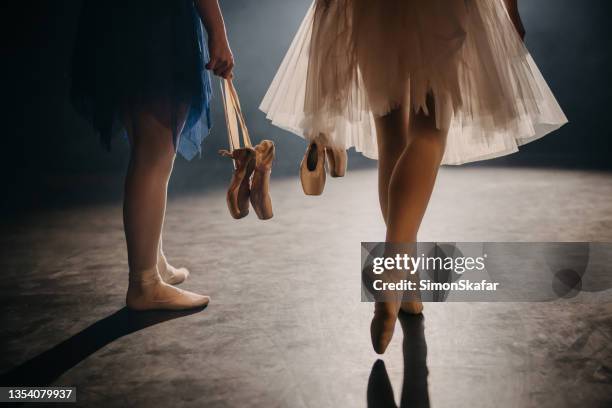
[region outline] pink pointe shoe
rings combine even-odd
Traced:
[[[232,217],[236,219],[240,219],[248,215],[249,211],[250,185],[250,180],[255,168],[255,161],[256,153],[254,149],[250,148],[240,148],[230,152],[226,150],[220,150],[219,154],[225,157],[232,158],[235,164],[235,169],[226,196],[227,206]]]
[[[256,156],[253,175],[251,183],[250,194],[250,202],[259,219],[266,220],[273,217],[272,201],[270,195],[270,176],[273,162],[275,155],[275,147],[273,142],[269,140],[264,140],[254,148]]]
[[[314,139],[309,145],[300,166],[300,178],[303,190],[306,195],[321,195],[324,188],[326,179],[325,164],[325,147],[318,139]]]
[[[415,315],[422,314],[423,306],[420,301],[410,301],[408,302],[375,302],[374,316],[372,320],[370,329],[372,345],[376,353],[380,354],[384,354],[392,339],[399,311],[408,314]]]
[[[339,177],[344,177],[346,172],[348,159],[346,150],[332,147],[327,147],[326,151],[329,175],[334,178]]]

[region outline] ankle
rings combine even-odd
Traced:
[[[376,302],[374,310],[375,315],[383,319],[396,318],[399,312],[401,305],[401,301],[394,301]]]
[[[168,267],[169,263],[168,263],[167,259],[163,253],[160,253],[157,260],[157,267],[159,272],[162,273],[166,271]]]
[[[157,267],[153,267],[155,268],[151,268],[139,271],[130,271],[129,276],[129,288],[134,289],[143,289],[160,284],[162,281],[160,274]]]

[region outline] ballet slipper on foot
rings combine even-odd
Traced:
[[[131,278],[129,284],[126,299],[126,304],[130,309],[138,311],[151,310],[185,310],[203,307],[209,303],[210,299],[209,297],[180,289],[163,282],[156,269],[154,274],[148,273],[138,278]]]
[[[250,181],[251,176],[255,168],[255,160],[256,154],[254,149],[250,148],[235,149],[231,152],[224,150],[220,150],[219,154],[225,157],[234,159],[235,168],[226,197],[228,208],[232,217],[236,219],[242,218],[248,215],[249,211]]]
[[[254,148],[256,153],[255,164],[255,168],[252,179],[250,193],[250,202],[259,219],[266,220],[273,217],[273,212],[272,203],[270,195],[270,176],[273,162],[275,155],[275,146],[273,142],[269,140],[264,140]]]
[[[189,277],[190,273],[188,269],[183,267],[177,268],[171,265],[165,259],[161,259],[158,263],[158,267],[159,273],[163,281],[168,284],[173,285],[177,285],[182,283]]]
[[[327,157],[328,169],[330,176],[334,178],[339,177],[344,177],[346,172],[347,164],[348,160],[346,150],[342,149],[334,148],[330,147],[326,147],[326,153]]]
[[[376,353],[383,354],[386,350],[393,336],[394,331],[400,306],[400,302],[375,302],[374,316],[372,320],[370,329],[372,345]]]

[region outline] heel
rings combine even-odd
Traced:
[[[326,149],[326,153],[328,165],[328,170],[331,177],[335,178],[340,177],[344,177],[346,173],[347,165],[348,161],[347,154],[346,150],[328,147]]]
[[[376,302],[375,305],[374,316],[371,322],[370,328],[372,345],[376,353],[383,355],[392,339],[397,319],[399,308],[399,303],[395,302]]]

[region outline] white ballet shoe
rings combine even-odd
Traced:
[[[183,267],[181,268],[176,268],[168,263],[165,259],[161,259],[158,263],[158,270],[161,277],[164,282],[171,285],[177,285],[182,283],[189,277],[190,273],[188,269]]]
[[[126,304],[130,309],[138,311],[151,310],[184,310],[198,308],[206,306],[211,299],[207,296],[198,294],[180,289],[168,284],[163,281],[156,268],[153,270],[144,272],[138,277],[130,278],[129,286],[126,297]]]

